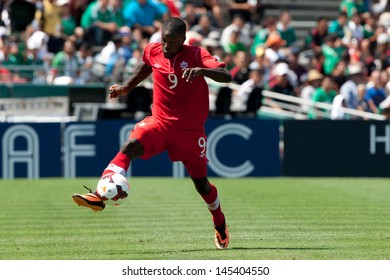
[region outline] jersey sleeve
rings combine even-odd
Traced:
[[[214,68],[223,67],[223,68],[227,65],[223,62],[219,62],[216,57],[212,56],[206,49],[202,48],[200,48],[200,54],[201,64],[206,68]]]

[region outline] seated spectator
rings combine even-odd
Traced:
[[[226,48],[225,51],[230,54],[235,55],[238,51],[242,51],[246,52],[247,51],[247,47],[241,42],[239,40],[241,33],[241,31],[237,28],[231,32],[229,43]]]
[[[270,35],[264,45],[265,49],[265,58],[269,61],[271,65],[274,65],[277,61],[281,59],[285,59],[285,56],[282,50],[283,49],[285,45],[285,41],[277,34],[272,34],[271,37]]]
[[[352,40],[356,40],[357,42],[361,42],[364,38],[364,28],[362,24],[362,19],[360,15],[361,14],[354,14],[344,28],[344,32],[343,43],[347,45],[347,44],[351,44]]]
[[[191,1],[187,1],[184,5],[183,11],[181,14],[182,19],[185,21],[188,26],[189,29],[199,24],[199,20],[202,14],[196,9],[196,4]]]
[[[51,76],[48,77],[49,79],[48,83],[65,85],[79,83],[79,61],[76,55],[76,51],[74,42],[67,40],[64,45],[63,50],[59,52],[55,55],[53,59],[52,64]]]
[[[225,26],[223,16],[223,10],[221,1],[217,0],[188,0],[187,3],[191,3],[193,6],[196,12],[196,14],[200,15],[205,14],[210,18],[211,22],[212,25],[217,28],[220,28]]]
[[[339,9],[341,13],[345,13],[348,17],[348,18],[352,18],[355,15],[361,12],[362,7],[360,7],[360,5],[356,2],[362,2],[364,1],[356,0],[342,0],[339,5]]]
[[[333,71],[337,64],[341,59],[341,54],[337,46],[339,38],[335,34],[331,34],[326,37],[325,43],[322,47],[322,52],[324,56],[324,71],[326,75],[330,75]]]
[[[238,98],[240,103],[242,106],[242,110],[246,115],[251,116],[255,116],[258,109],[260,109],[262,100],[262,92],[264,88],[263,79],[263,74],[261,70],[251,70],[249,75],[249,79],[242,84],[238,90],[238,91],[234,92],[234,96]]]
[[[154,25],[154,21],[158,19],[166,19],[168,16],[168,10],[158,3],[150,0],[134,0],[125,5],[123,12],[124,19],[126,25],[132,29],[137,29],[142,32],[143,37],[150,38],[157,30],[156,26]]]
[[[365,81],[364,77],[363,68],[360,64],[350,64],[347,69],[347,80],[340,88],[340,95],[342,95],[344,99],[346,104],[345,106],[348,108],[353,109],[357,109],[359,101],[357,84]]]
[[[223,47],[225,51],[229,50],[229,46],[231,38],[231,34],[234,32],[237,32],[237,29],[241,30],[238,39],[238,41],[246,46],[250,46],[251,42],[251,38],[249,28],[245,25],[245,21],[244,20],[241,16],[237,15],[233,19],[232,23],[225,28],[223,30],[221,35],[220,42],[221,46]]]
[[[322,81],[321,86],[316,89],[314,95],[313,93],[312,101],[325,103],[332,104],[334,99],[337,94],[337,93],[334,89],[334,82],[330,76],[325,76],[323,80]],[[312,107],[310,110],[308,115],[309,119],[320,119],[324,118],[323,114],[328,110],[320,109],[319,109]],[[322,112],[321,114],[319,113]]]
[[[371,74],[369,79],[369,83],[367,84],[367,88],[365,97],[365,101],[367,102],[369,109],[370,112],[379,114],[381,111],[379,107],[379,104],[386,99],[386,92],[383,86],[381,79],[381,71],[379,70],[374,70]]]
[[[85,41],[93,45],[98,46],[104,46],[118,30],[118,27],[115,21],[114,14],[112,8],[109,4],[109,0],[96,0],[88,5],[82,16],[81,21],[81,26],[85,32]]]
[[[276,19],[272,17],[269,17],[264,20],[263,19],[262,25],[256,33],[253,40],[250,51],[251,51],[251,55],[254,56],[256,55],[256,51],[258,47],[264,47],[264,45],[270,35],[278,35],[278,32],[276,24],[277,24]]]
[[[58,0],[57,3],[61,8],[62,9],[61,14],[61,29],[62,37],[67,39],[74,35],[77,25],[76,21],[71,12],[70,6],[69,4],[69,0]]]
[[[211,22],[209,16],[206,14],[204,14],[200,16],[198,24],[197,24],[191,28],[190,28],[191,30],[196,32],[205,38],[209,36],[211,32],[216,31],[217,31],[217,29],[211,25]]]
[[[319,71],[315,69],[310,69],[306,77],[305,84],[302,89],[300,93],[300,97],[305,100],[309,100],[311,101],[316,89],[316,88],[320,87],[321,84],[324,77]],[[302,104],[301,108],[304,113],[308,113],[309,111],[310,106],[306,104]]]
[[[344,27],[346,26],[347,22],[348,19],[346,14],[344,13],[340,13],[336,19],[330,22],[328,30],[329,35],[330,34],[334,34],[340,39],[344,37]]]
[[[295,96],[297,95],[295,91],[296,89],[297,81],[297,77],[294,72],[290,69],[287,63],[283,62],[277,62],[274,67],[271,78],[269,82],[269,84],[270,90],[275,92],[284,94],[286,95]]]
[[[325,17],[321,17],[317,19],[315,27],[311,29],[309,34],[305,39],[306,46],[312,48],[316,49],[320,49],[324,42],[328,34],[328,19]]]
[[[297,43],[297,39],[295,31],[295,28],[291,26],[291,15],[289,11],[285,10],[283,11],[282,11],[279,18],[279,22],[277,24],[277,29],[281,37],[286,43],[286,47],[290,47],[296,44]]]
[[[347,63],[345,60],[342,60],[338,61],[331,74],[332,78],[334,81],[335,88],[338,92],[340,88],[347,80],[346,76],[347,68]]]
[[[251,23],[254,14],[257,10],[258,1],[256,0],[232,0],[234,1],[229,1],[228,4],[230,19],[232,19],[237,15],[241,16],[244,20],[247,23]]]

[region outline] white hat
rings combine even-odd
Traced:
[[[389,42],[389,35],[386,33],[382,33],[378,35],[377,40],[377,44],[384,44],[388,42]]]
[[[69,4],[70,0],[57,0],[56,2],[57,6],[61,6]]]
[[[347,69],[348,71],[348,75],[362,74],[363,73],[363,69],[361,65],[359,64],[350,64]]]
[[[275,75],[281,76],[287,74],[288,74],[289,70],[289,68],[287,64],[283,62],[282,63],[278,63],[275,67],[273,72],[274,72]]]

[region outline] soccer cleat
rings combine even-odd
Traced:
[[[96,212],[98,211],[102,211],[105,207],[105,203],[103,201],[100,197],[100,196],[90,190],[90,193],[84,194],[73,194],[72,198],[77,205],[87,207],[91,209]],[[88,189],[88,188],[84,186],[84,187]]]
[[[228,229],[225,223],[223,225],[219,227],[215,227],[215,244],[218,250],[219,249],[226,249],[228,246],[230,238],[229,236]]]

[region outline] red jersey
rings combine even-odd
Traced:
[[[203,76],[195,77],[191,83],[182,78],[182,69],[195,67],[210,68],[224,67],[226,63],[221,63],[206,50],[201,47],[184,45],[182,50],[172,58],[165,58],[162,49],[161,43],[150,43],[146,45],[143,56],[143,61],[153,68],[153,77],[154,81],[152,114],[155,118],[165,123],[173,124],[177,128],[191,129],[203,127],[208,115],[209,109],[209,88]]]

